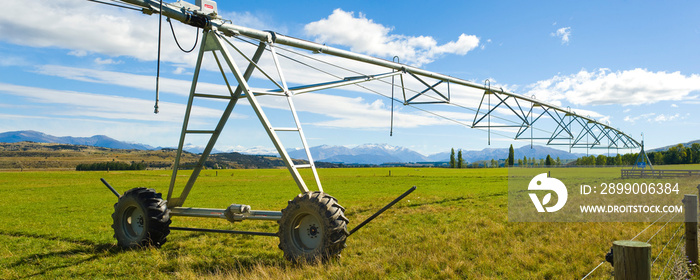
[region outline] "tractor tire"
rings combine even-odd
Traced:
[[[129,249],[153,246],[158,248],[166,242],[166,238],[170,231],[169,226],[171,222],[167,205],[167,201],[162,199],[161,193],[156,193],[155,189],[139,188],[135,188],[125,192],[114,206],[114,213],[112,214],[114,234],[119,246],[125,249]]]
[[[345,242],[349,233],[347,229],[348,220],[344,214],[345,209],[337,203],[336,199],[329,195],[322,192],[317,191],[300,194],[288,202],[288,206],[282,210],[282,218],[278,221],[279,227],[278,236],[280,240],[279,247],[284,253],[284,257],[289,261],[313,263],[320,261],[324,262],[340,255],[341,251],[346,247]]]

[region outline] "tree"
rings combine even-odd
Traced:
[[[507,163],[508,166],[511,167],[514,165],[514,152],[513,145],[511,144],[509,149],[509,153]]]
[[[561,163],[560,157],[557,157],[555,163],[558,167],[559,165],[560,167]]]
[[[622,158],[620,154],[617,154],[615,158],[615,165],[620,166],[622,166],[623,165]]]
[[[526,156],[524,156],[523,159],[523,166],[527,166],[528,164],[528,160]]]
[[[498,163],[495,159],[491,159],[491,167],[498,167]]]
[[[518,166],[522,167],[523,166],[523,162],[522,159],[518,159]]]
[[[545,161],[545,166],[551,166],[553,163],[551,156],[548,154]]]
[[[457,168],[462,168],[464,160],[463,160],[461,148],[458,152],[457,163]]]
[[[668,164],[677,164],[681,163],[681,154],[679,150],[683,148],[682,144],[679,144],[679,145],[669,148],[667,152],[667,156],[665,156],[665,163]]]
[[[692,163],[700,163],[700,143],[693,143],[690,148],[690,151],[693,155],[693,159]]]
[[[451,168],[455,168],[455,153],[454,148],[451,149],[450,162],[450,166]]]
[[[598,155],[596,158],[596,160],[595,165],[600,166],[605,166],[606,164],[607,159],[605,155]]]

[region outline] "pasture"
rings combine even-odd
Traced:
[[[160,249],[120,250],[113,236],[111,215],[116,198],[98,181],[102,176],[121,193],[133,187],[150,187],[166,194],[170,178],[170,171],[85,172],[67,171],[0,172],[0,279],[63,278],[198,279],[202,278],[225,279],[417,279],[426,278],[449,279],[566,279],[581,278],[602,261],[614,240],[630,239],[646,227],[647,223],[508,223],[508,169],[369,168],[355,169],[319,169],[325,191],[338,199],[345,208],[352,228],[413,185],[419,187],[415,192],[349,238],[340,258],[327,263],[294,265],[284,260],[277,238],[173,231]],[[225,209],[231,203],[249,204],[256,210],[280,210],[299,192],[286,169],[251,170],[205,170],[184,206]],[[224,220],[173,217],[173,226],[277,232],[276,222],[253,221],[231,224]],[[567,172],[588,172],[593,179],[600,173],[619,173],[619,168],[567,168]],[[605,262],[595,273],[594,278],[610,278],[611,266]]]

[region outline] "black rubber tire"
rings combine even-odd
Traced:
[[[113,221],[114,236],[117,240],[119,246],[126,249],[138,248],[152,246],[159,247],[165,243],[167,235],[170,233],[169,226],[171,222],[167,205],[167,201],[162,199],[161,193],[156,193],[155,189],[145,188],[135,188],[125,192],[114,206]]]
[[[279,247],[283,252],[286,259],[293,262],[304,262],[313,263],[319,261],[325,261],[339,256],[341,252],[346,246],[345,241],[349,233],[347,229],[348,220],[344,214],[345,209],[337,203],[336,199],[329,195],[322,192],[317,191],[300,194],[288,202],[288,206],[282,210],[282,218],[278,221],[279,227],[278,236],[280,240]]]

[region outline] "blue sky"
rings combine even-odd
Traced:
[[[291,1],[218,1],[220,15],[239,25],[266,30],[388,59],[398,54],[404,62],[433,71],[480,83],[487,79],[495,86],[583,112],[625,132],[640,141],[642,132],[648,149],[699,139],[700,71],[700,1],[481,1],[446,1],[434,4],[422,1],[314,1],[302,3]],[[0,131],[35,130],[58,136],[88,136],[103,134],[120,140],[169,147],[177,145],[196,54],[184,54],[177,49],[165,20],[163,27],[163,52],[160,115],[153,114],[156,63],[157,17],[80,0],[31,1],[6,2],[8,10],[26,11],[0,14]],[[530,143],[509,139],[505,131],[494,131],[489,146],[487,132],[462,126],[396,103],[394,136],[389,136],[390,101],[380,96],[352,89],[327,91],[301,96],[295,100],[310,145],[357,145],[367,143],[383,143],[410,148],[426,155],[446,151],[453,147],[471,150],[524,145]],[[272,145],[249,106],[243,102],[236,109],[216,148],[223,151],[272,150]],[[213,127],[223,105],[219,102],[196,104],[195,125],[203,129]],[[179,41],[188,48],[194,40],[195,29],[174,21]],[[271,117],[282,122],[289,122],[288,114],[274,100],[262,103]],[[423,106],[468,123],[474,115],[451,108]],[[462,105],[476,108],[480,92],[454,92]],[[208,67],[201,78],[212,91],[220,90],[218,74]],[[305,71],[287,61],[289,82],[305,82]],[[204,145],[205,138],[187,138],[192,145]],[[299,141],[285,140],[286,147],[297,147]]]

